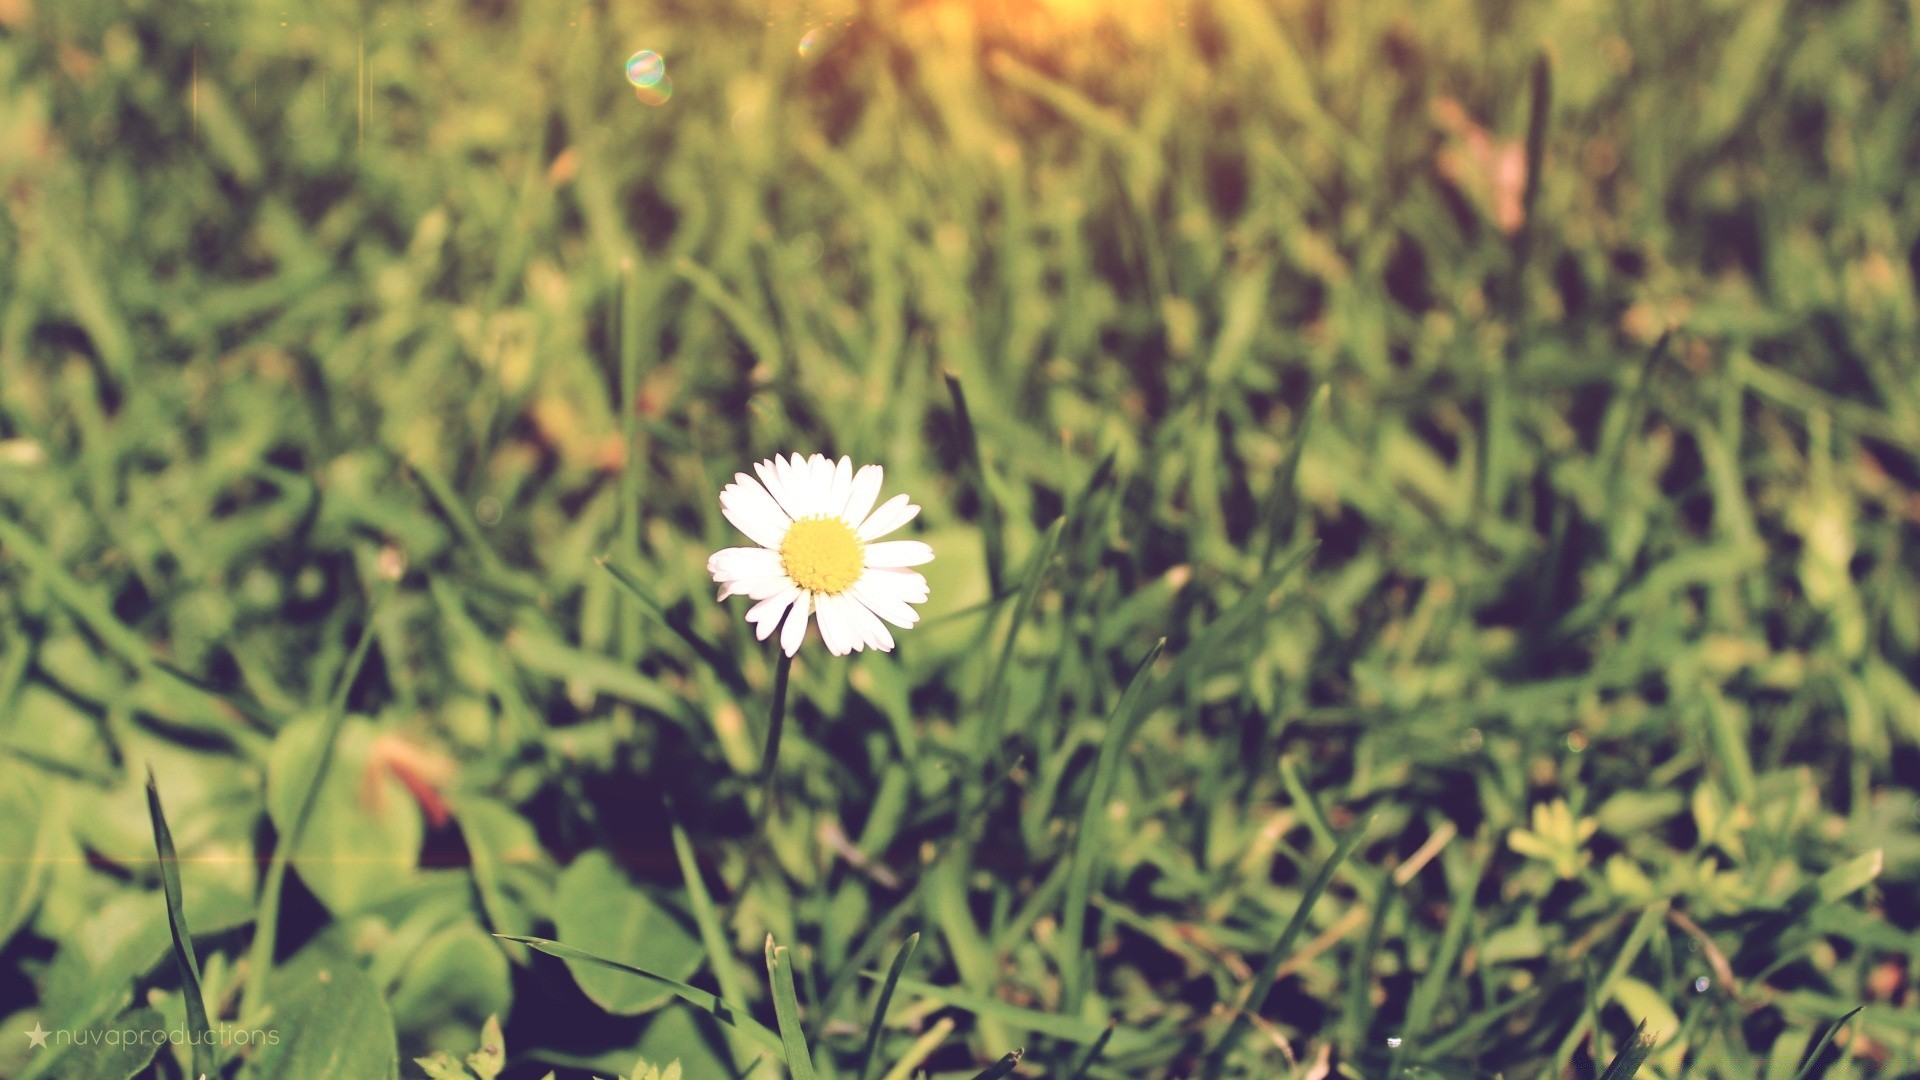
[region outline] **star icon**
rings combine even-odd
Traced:
[[[35,1027],[25,1033],[29,1041],[29,1049],[42,1048],[47,1047],[47,1038],[51,1033],[42,1028],[36,1020]]]

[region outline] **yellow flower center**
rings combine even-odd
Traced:
[[[859,578],[864,568],[863,546],[851,528],[837,517],[817,516],[797,520],[789,528],[780,546],[781,561],[786,572],[803,590],[836,595],[851,587]]]

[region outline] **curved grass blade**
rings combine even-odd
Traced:
[[[219,1077],[219,1071],[190,931],[186,920],[176,852],[161,804],[154,775],[149,767],[146,794],[169,920],[173,951],[182,983],[181,990],[192,1044],[191,1058],[194,1075],[204,1078]]]
[[[669,800],[671,836],[677,859],[685,880],[689,901],[714,976],[720,987],[722,999],[737,1010],[747,1009],[746,990],[734,965],[734,957],[727,945],[721,914],[713,902],[700,871],[690,840]]]
[[[983,457],[976,429],[973,423],[964,390],[956,373],[947,370],[943,374],[955,410],[957,423],[973,474],[979,497],[982,532],[991,591],[996,594],[1002,592],[1005,570],[1005,539],[998,508],[987,480]]]
[[[287,835],[278,837],[261,889],[255,921],[255,934],[249,950],[249,967],[242,1000],[248,1015],[257,1015],[264,1006],[264,991],[275,953],[281,897],[288,868],[316,804],[346,717],[347,698],[370,650],[383,603],[377,598],[367,613],[358,638],[329,700],[319,759],[301,799],[299,811]]]
[[[1283,530],[1291,539],[1299,505],[1297,478],[1300,464],[1316,415],[1324,410],[1330,397],[1330,383],[1322,383],[1310,399],[1302,414],[1292,443],[1283,459],[1261,515],[1262,525],[1261,532],[1266,538],[1261,561],[1262,573],[1269,572],[1280,549]]]
[[[874,1067],[879,1042],[892,997],[903,970],[919,941],[921,935],[917,932],[908,937],[896,955],[877,999],[867,1035],[858,1076],[859,1080],[868,1080]]]
[[[955,1027],[955,1022],[952,1017],[942,1017],[932,1025],[909,1047],[907,1051],[882,1078],[882,1080],[911,1080],[915,1077],[926,1075],[915,1071],[942,1046]]]
[[[1842,1016],[1829,1027],[1815,1046],[1796,1075],[1794,1080],[1811,1080],[1816,1074],[1816,1070],[1821,1057],[1827,1048],[1834,1040],[1841,1028],[1864,1009],[1864,1006],[1857,1006]]]
[[[1315,549],[1315,545],[1306,545],[1293,553],[1277,567],[1266,574],[1207,625],[1172,659],[1168,670],[1150,691],[1140,707],[1143,712],[1150,712],[1166,703],[1185,686],[1191,674],[1234,653],[1233,646],[1237,640],[1248,636],[1257,619],[1267,614],[1281,587],[1304,565]]]
[[[775,1010],[786,1061],[793,1080],[817,1080],[801,1024],[789,948],[775,944],[773,937],[769,934],[766,940],[766,960],[772,987]]]
[[[1064,515],[1054,521],[1031,561],[1008,627],[1006,637],[987,684],[981,707],[981,733],[977,759],[983,763],[990,761],[997,745],[1002,726],[999,714],[1003,688],[1018,634],[1030,612],[1040,586],[1046,575],[1064,528]]]
[[[1110,1019],[1105,1029],[1099,1037],[1081,1056],[1071,1072],[1067,1074],[1067,1080],[1084,1080],[1087,1073],[1103,1054],[1117,1027],[1117,1020]]]
[[[1630,968],[1658,924],[1665,918],[1669,903],[1662,901],[1649,906],[1642,913],[1613,962],[1598,984],[1589,993],[1589,1002],[1604,1002],[1611,996],[1613,984]],[[1575,1048],[1586,1035],[1594,1017],[1594,1010],[1589,1008],[1576,1021],[1560,1042],[1552,1059],[1552,1068],[1556,1074],[1570,1063]]]
[[[544,938],[495,934],[502,940],[518,942],[557,958],[592,964],[627,973],[659,984],[690,1004],[702,1009],[716,1020],[745,1034],[765,1049],[775,1054],[784,1053],[781,1036],[740,1012],[714,994],[682,982],[639,968],[604,958],[577,948]]]
[[[996,998],[904,977],[899,980],[899,987],[914,994],[970,1013],[980,1018],[999,1021],[1011,1027],[1060,1040],[1085,1045],[1091,1045],[1112,1037],[1105,1024],[1098,1026],[1088,1021],[1066,1015],[1043,1012],[1011,1004]],[[1130,1039],[1123,1039],[1127,1052],[1138,1047],[1141,1035],[1135,1031]],[[880,978],[876,973],[865,972],[867,978]]]
[[[1120,752],[1140,716],[1137,708],[1146,676],[1166,645],[1166,637],[1160,638],[1139,663],[1108,720],[1074,842],[1061,922],[1059,967],[1065,984],[1064,1011],[1077,1016],[1087,987],[1090,965],[1083,949],[1086,917],[1101,842],[1103,818],[1118,770]]]
[[[999,1080],[1010,1075],[1017,1068],[1024,1056],[1024,1049],[1020,1048],[1010,1052],[993,1065],[976,1076],[974,1080]]]
[[[1620,1049],[1600,1076],[1598,1080],[1632,1080],[1652,1052],[1656,1037],[1646,1032],[1646,1022],[1643,1018],[1638,1024],[1632,1036]]]
[[[736,692],[743,692],[748,686],[737,664],[730,656],[714,646],[683,621],[671,618],[659,601],[640,579],[603,555],[595,561],[633,598],[659,622],[680,637],[699,658]]]
[[[1236,1011],[1227,1031],[1209,1055],[1202,1075],[1210,1080],[1222,1077],[1227,1056],[1250,1024],[1249,1017],[1258,1013],[1280,969],[1292,951],[1294,943],[1304,929],[1312,908],[1330,883],[1336,870],[1350,855],[1364,837],[1374,819],[1370,818],[1347,833],[1310,884],[1278,940],[1250,981],[1246,999]]]
[[[929,876],[954,853],[969,846],[985,821],[1000,791],[1012,783],[1014,772],[1025,759],[1021,758],[997,775],[963,820],[945,839],[932,860],[928,861],[887,913],[830,983],[821,1010],[822,1017],[832,1017],[853,985],[862,977],[873,977],[864,968],[876,959],[880,946],[904,925],[912,914],[921,910],[921,898]]]

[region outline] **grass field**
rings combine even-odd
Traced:
[[[1920,1077],[1920,4],[1910,0],[1378,0],[420,0],[0,0],[0,1077],[672,1077],[1095,1077]],[[876,463],[923,511],[899,536],[932,545],[924,618],[891,651],[832,657],[815,633],[790,671],[707,577],[708,554],[743,542],[718,503],[733,473],[792,450]],[[636,94],[622,68],[642,48],[662,55],[672,90]],[[777,699],[786,717],[772,780],[758,777]]]

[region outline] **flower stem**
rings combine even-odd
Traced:
[[[783,650],[779,654],[777,663],[768,731],[759,779],[762,784],[771,785],[775,773],[779,748],[785,720],[788,687],[793,658]]]

